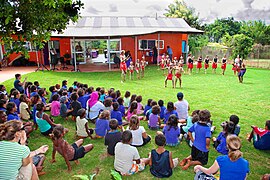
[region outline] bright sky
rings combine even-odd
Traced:
[[[194,7],[199,14],[200,18],[205,22],[213,22],[216,18],[233,17],[237,20],[263,20],[270,24],[270,0],[186,0],[187,4],[192,7]],[[175,2],[172,0],[82,0],[86,7],[82,11],[82,16],[154,16],[157,14],[162,17],[165,11],[169,4]]]

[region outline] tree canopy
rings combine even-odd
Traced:
[[[199,29],[201,29],[201,23],[199,19],[198,13],[196,13],[195,9],[191,7],[188,7],[186,3],[182,0],[175,0],[174,3],[170,4],[168,7],[168,9],[164,9],[168,12],[164,14],[167,17],[175,17],[182,18],[192,27]]]
[[[83,3],[79,0],[72,1],[72,0],[30,0],[2,0],[0,7],[0,39],[2,44],[7,44],[11,46],[6,46],[7,53],[17,52],[21,52],[27,56],[27,49],[24,47],[25,41],[29,41],[39,47],[43,47],[43,42],[48,41],[52,32],[57,32],[61,33],[66,27],[69,22],[71,21],[75,22],[78,18],[80,9],[83,7]]]

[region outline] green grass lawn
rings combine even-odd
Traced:
[[[162,71],[158,71],[156,67],[150,66],[146,68],[145,78],[141,80],[128,81],[125,83],[120,83],[120,72],[90,73],[82,73],[38,72],[32,73],[22,76],[27,76],[29,81],[39,80],[41,86],[46,88],[57,83],[60,84],[64,79],[68,80],[68,85],[71,85],[74,80],[84,83],[94,87],[104,87],[107,89],[112,87],[121,90],[122,96],[127,89],[133,94],[142,95],[144,105],[149,97],[157,101],[161,98],[166,104],[170,101],[175,102],[177,92],[182,91],[185,99],[189,102],[191,108],[190,113],[196,109],[208,109],[211,113],[214,124],[217,128],[213,136],[217,136],[221,130],[220,123],[228,119],[231,114],[239,115],[241,128],[240,136],[243,145],[242,150],[244,154],[244,158],[248,160],[250,164],[250,170],[249,179],[259,179],[264,173],[270,173],[270,151],[261,151],[254,149],[253,145],[246,140],[246,136],[251,130],[250,125],[256,125],[260,127],[264,127],[265,121],[270,119],[270,97],[269,93],[270,87],[270,70],[248,68],[244,80],[244,84],[239,84],[235,75],[234,77],[229,65],[224,77],[221,75],[220,68],[216,74],[212,74],[209,68],[209,74],[200,73],[200,74],[185,75],[182,77],[183,83],[183,88],[179,88],[173,89],[170,81],[168,81],[168,87],[164,89],[164,78]],[[113,167],[114,158],[105,156],[106,152],[106,148],[102,139],[94,140],[86,139],[84,143],[94,143],[94,149],[83,158],[78,166],[71,162],[72,168],[72,173],[67,173],[67,167],[63,158],[58,153],[56,157],[57,162],[53,164],[50,163],[52,150],[52,143],[50,139],[43,136],[37,131],[30,136],[29,143],[30,149],[34,150],[45,143],[50,146],[45,163],[44,171],[48,174],[41,176],[41,179],[71,179],[73,174],[92,174],[95,168],[101,169],[96,179],[110,179],[110,171]],[[168,150],[173,152],[173,157],[184,158],[190,154],[190,149],[186,143],[182,142],[179,147],[167,147]],[[70,143],[75,142],[75,123],[70,120],[67,122],[60,118],[55,118],[56,123],[61,123],[70,130],[65,139]],[[174,171],[171,179],[193,179],[194,175],[193,168],[183,172],[179,166]],[[153,179],[148,166],[143,172],[129,177],[124,177],[124,179]],[[149,151],[156,147],[153,141],[144,147],[138,148],[141,157],[146,157]],[[211,145],[209,156],[208,167],[213,163],[218,154]],[[13,80],[9,80],[4,83],[9,91],[13,85]],[[155,135],[155,131],[146,130],[153,138]],[[140,123],[147,129],[147,122]]]

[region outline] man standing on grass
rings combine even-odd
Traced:
[[[184,96],[182,92],[181,92],[177,93],[177,95],[178,101],[174,103],[175,109],[178,115],[178,118],[181,119],[187,119],[188,117],[188,112],[190,108],[188,102],[182,98],[184,97]]]

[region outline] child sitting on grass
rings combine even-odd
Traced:
[[[253,140],[253,144],[256,149],[263,150],[270,150],[270,120],[267,120],[265,124],[265,129],[262,129],[255,126],[250,126],[252,127],[252,131],[247,139],[250,143],[252,138]]]
[[[139,115],[143,114],[144,110],[144,108],[141,102],[142,102],[142,96],[140,95],[138,95],[135,100],[137,101],[137,114]]]
[[[118,130],[117,131],[118,125],[118,121],[115,119],[111,119],[109,123],[109,126],[111,130],[105,135],[105,144],[107,147],[107,151],[108,155],[110,155],[114,156],[115,154],[115,147],[118,142],[121,142],[122,134],[123,133]]]
[[[144,170],[146,165],[149,164],[150,159],[146,158],[140,159],[140,156],[138,152],[137,148],[130,145],[132,141],[132,133],[127,130],[122,133],[122,142],[118,142],[115,147],[115,152],[114,167],[116,171],[120,172],[121,175],[132,175],[140,171]]]
[[[229,121],[230,122],[226,122],[225,128],[224,126],[222,133],[221,131],[217,138],[213,137],[212,139],[214,143],[213,145],[216,150],[220,153],[224,155],[228,154],[228,151],[226,141],[227,136],[232,134],[234,133],[235,125],[233,122]]]
[[[24,120],[29,120],[32,114],[30,110],[29,109],[28,104],[30,100],[29,100],[25,94],[21,94],[19,99],[21,103],[20,104],[19,106],[21,119]]]
[[[200,110],[194,110],[191,115],[192,116],[188,116],[187,120],[183,119],[179,120],[180,123],[186,123],[186,125],[181,125],[180,128],[180,132],[182,136],[188,133],[188,129],[196,122],[197,122],[197,119],[192,118],[194,117],[194,116],[199,114]],[[182,139],[181,137],[180,139]]]
[[[166,145],[169,146],[175,146],[179,145],[179,141],[178,139],[180,135],[180,130],[178,126],[178,120],[177,118],[173,113],[169,118],[167,122],[167,124],[164,128],[163,131],[164,136],[165,134],[166,140]]]
[[[82,139],[85,138],[90,137],[92,140],[93,129],[89,129],[88,124],[88,122],[86,118],[84,117],[86,117],[86,113],[85,109],[81,108],[78,112],[78,115],[76,119],[76,131],[78,138]]]
[[[127,129],[128,130],[130,130],[132,134],[132,140],[131,145],[134,146],[139,147],[143,146],[149,142],[150,142],[151,138],[146,132],[144,127],[142,126],[140,126],[140,122],[137,115],[133,115],[132,117],[131,115],[129,126]]]
[[[56,162],[55,157],[56,152],[57,152],[63,156],[68,167],[68,168],[69,173],[71,170],[71,166],[69,161],[73,161],[77,164],[79,164],[79,163],[78,159],[83,158],[85,155],[87,153],[93,149],[93,145],[91,144],[87,144],[89,145],[82,146],[83,142],[83,139],[81,139],[77,141],[71,145],[66,141],[63,138],[64,136],[67,132],[62,125],[57,125],[54,129],[51,135],[51,138],[53,142],[52,162],[52,163]]]
[[[59,101],[60,101],[60,116],[66,120],[67,120],[69,115],[71,115],[72,110],[68,110],[66,103],[68,102],[68,98],[66,96],[62,96]]]
[[[110,112],[107,110],[103,110],[105,111],[102,111],[100,115],[99,114],[99,118],[96,121],[95,126],[96,126],[95,128],[96,138],[103,138],[110,129],[109,124]]]
[[[178,113],[177,113],[175,109],[174,111],[174,106],[173,102],[168,102],[167,104],[167,108],[164,112],[164,124],[166,124],[170,116],[173,114],[178,118]]]
[[[71,94],[71,99],[72,101],[70,105],[71,107],[72,113],[71,111],[72,116],[72,120],[75,121],[76,121],[76,117],[78,116],[77,112],[78,114],[78,110],[82,108],[81,104],[78,100],[77,102],[78,96],[76,92],[75,92]]]
[[[160,108],[160,120],[163,121],[164,117],[164,112],[166,108],[164,105],[164,101],[162,100],[160,100],[159,99],[158,104]]]
[[[159,129],[159,128],[161,124],[159,115],[160,111],[160,107],[157,105],[156,105],[152,107],[152,112],[149,117],[148,126],[151,130],[155,130]]]
[[[118,110],[119,106],[118,102],[114,102],[112,106],[113,106],[113,110],[112,110],[110,115],[111,117],[111,119],[116,119],[118,121],[118,125],[120,125],[121,127],[122,123],[122,113]]]
[[[59,101],[59,96],[58,94],[54,94],[52,97],[51,110],[51,115],[55,117],[59,116],[60,114],[60,107],[61,105]]]
[[[118,112],[119,110],[122,114],[122,117],[126,116],[125,115],[125,109],[124,104],[123,106],[124,101],[122,97],[119,97],[117,100],[117,101],[119,105]]]
[[[164,135],[162,134],[157,134],[155,138],[155,142],[158,147],[157,149],[153,149],[151,152],[149,166],[150,164],[150,171],[152,175],[158,178],[166,178],[171,176],[173,172],[172,169],[176,167],[179,161],[178,158],[172,159],[172,153],[165,149],[166,139]]]
[[[144,114],[145,116],[147,112],[150,108],[151,110],[151,103],[153,100],[152,99],[148,99],[147,104],[148,105],[145,105],[144,110]]]
[[[191,153],[191,155],[181,161],[180,165],[180,167],[181,165],[183,170],[188,170],[189,166],[200,165],[206,165],[208,161],[208,156],[210,143],[211,133],[210,127],[206,124],[209,122],[211,115],[209,111],[207,110],[203,110],[199,112],[199,121],[194,124],[189,130],[188,134],[190,138],[193,143]],[[192,132],[195,132],[196,138],[195,136],[195,140],[192,135]]]
[[[239,117],[236,115],[231,115],[230,117],[230,121],[232,121],[235,125],[235,129],[233,134],[237,135],[237,137],[240,133],[240,125],[238,124],[239,122]]]

